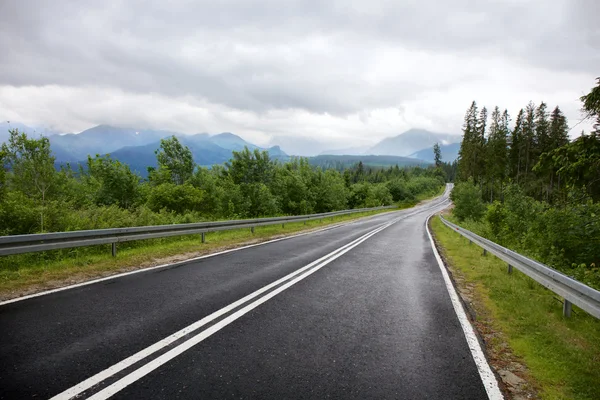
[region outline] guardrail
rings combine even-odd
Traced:
[[[260,226],[280,224],[291,222],[300,222],[362,212],[395,208],[395,206],[381,206],[383,207],[366,208],[307,215],[252,219],[165,225],[88,230],[65,232],[4,236],[0,236],[0,256],[19,254],[59,249],[106,244],[112,244],[112,255],[116,257],[117,243],[138,240],[195,234],[201,234],[201,242],[205,243],[205,233],[224,230],[231,230],[249,227],[254,234],[254,227]]]
[[[595,317],[600,319],[600,292],[549,267],[541,263],[521,255],[450,222],[440,216],[440,218],[444,224],[484,249],[484,256],[488,251],[508,264],[508,273],[512,273],[513,267],[515,268],[560,296],[564,298],[563,307],[563,313],[566,317],[570,317],[573,303]]]

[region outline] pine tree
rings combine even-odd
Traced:
[[[489,188],[490,197],[490,201],[493,201],[495,188],[496,184],[501,186],[505,178],[506,167],[508,158],[507,147],[507,140],[508,112],[501,115],[498,107],[495,108],[491,116],[491,122],[488,139],[486,147],[487,162],[486,175]]]
[[[474,182],[482,185],[483,181],[484,173],[486,166],[486,152],[485,148],[486,142],[487,110],[487,108],[483,107],[480,112],[476,125],[476,134],[474,142],[474,155],[475,153],[473,169]]]
[[[459,152],[458,163],[458,179],[461,181],[467,181],[469,177],[474,177],[474,171],[473,167],[475,163],[474,160],[475,155],[474,151],[476,136],[476,132],[478,109],[475,101],[474,100],[466,113],[463,128],[463,138]]]
[[[562,112],[557,105],[550,116],[549,141],[551,151],[568,143],[569,143],[568,132],[568,123],[567,119]]]
[[[548,120],[547,105],[543,101],[536,110],[535,115],[535,133],[537,149],[536,154],[538,156],[551,150],[550,137],[550,124]]]
[[[523,166],[523,148],[524,150],[523,134],[524,110],[520,109],[515,122],[515,126],[511,133],[510,138],[509,165],[509,173],[511,177],[518,185]]]
[[[437,167],[441,167],[442,163],[442,158],[441,149],[439,145],[440,144],[436,142],[433,147],[434,154],[434,158],[435,166]]]
[[[537,147],[535,131],[535,105],[530,101],[525,110],[525,118],[523,124],[523,132],[522,136],[524,151],[524,159],[525,163],[523,172],[525,185],[530,180],[530,176],[533,166],[536,162],[536,149]]]

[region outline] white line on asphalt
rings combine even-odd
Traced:
[[[452,304],[466,338],[468,345],[489,399],[492,400],[503,400],[504,398],[498,386],[498,383],[485,356],[472,326],[469,321],[454,287],[438,252],[429,229],[430,214],[425,223],[427,232],[436,259],[439,267],[442,273],[445,284],[451,299]]]
[[[304,232],[263,242],[230,249],[218,252],[208,254],[188,259],[179,262],[160,265],[117,274],[102,278],[92,280],[59,288],[49,290],[20,297],[0,302],[0,306],[41,296],[63,291],[89,285],[130,275],[178,265],[207,258],[213,257],[237,251],[281,241],[333,229],[356,222],[359,220],[353,220],[344,222],[308,232]],[[362,218],[369,218],[369,216]]]
[[[396,222],[397,220],[393,221],[363,236],[355,241],[349,246],[342,251],[337,252],[335,255],[322,262],[298,277],[263,296],[205,330],[183,343],[172,349],[129,374],[87,399],[92,400],[102,400],[107,399],[161,366],[212,335],[252,310],[320,269],[331,262],[360,244],[372,236]]]
[[[290,282],[247,306],[178,346],[130,374],[97,394],[103,393],[110,388],[127,378],[131,379],[132,374],[138,373],[149,365],[155,365],[156,360],[164,360],[166,355],[177,349],[182,349],[185,344],[195,339],[194,344],[198,343],[241,316],[292,285],[301,280],[382,230],[405,217],[402,216],[382,225],[362,236],[303,267],[225,307],[194,323],[131,356],[55,396],[50,400],[62,400],[69,399],[87,390],[119,372],[131,366],[139,361],[164,348],[181,338],[187,335],[254,298],[290,279],[297,278]],[[297,276],[314,267],[315,268],[298,278]],[[221,327],[213,331],[215,326]],[[158,365],[146,373],[160,366]],[[223,325],[223,320],[228,322]],[[237,314],[244,310],[243,314]],[[212,333],[206,335],[207,331]],[[132,381],[119,390],[133,382]],[[181,353],[177,353],[172,358]],[[235,318],[231,319],[236,314]]]

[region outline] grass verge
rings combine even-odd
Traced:
[[[518,271],[508,275],[506,264],[492,255],[483,256],[481,249],[447,227],[437,217],[431,219],[431,227],[462,297],[474,317],[475,325],[484,339],[491,364],[496,368],[510,392],[517,398],[524,393],[546,399],[600,399],[600,321],[577,308],[570,319],[562,317],[562,309],[559,297]]]
[[[280,225],[260,226],[255,228],[254,234],[247,228],[228,231],[211,232],[206,234],[206,243],[202,244],[199,234],[148,240],[119,244],[116,258],[111,256],[110,245],[95,246],[0,257],[0,301],[105,276],[166,263],[170,263],[249,244],[257,243],[303,231],[312,230],[338,223],[394,210],[382,210],[339,216],[306,222],[286,223],[284,227]]]

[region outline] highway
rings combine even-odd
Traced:
[[[253,399],[476,399],[495,398],[482,376],[480,364],[466,335],[429,238],[425,223],[429,215],[448,206],[447,194],[416,208],[382,214],[334,227],[178,264],[0,305],[0,399],[56,398],[125,399],[201,399],[222,398]]]

